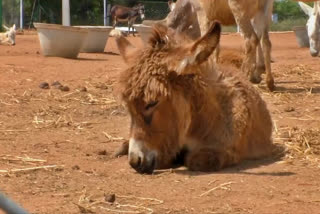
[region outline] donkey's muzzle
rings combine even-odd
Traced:
[[[149,155],[149,157],[148,158],[144,158],[133,154],[129,154],[129,163],[133,169],[134,168],[138,173],[145,174],[152,174],[153,170],[154,171],[156,163],[156,160],[155,155]]]

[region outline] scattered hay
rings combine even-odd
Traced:
[[[31,163],[45,163],[46,161],[47,160],[37,159],[31,158],[27,156],[23,157],[18,156],[6,155],[0,155],[0,159],[1,161],[10,162],[14,162]]]
[[[237,182],[231,182],[233,181],[225,183],[224,183],[217,186],[213,188],[212,188],[205,192],[199,195],[199,197],[201,197],[205,196],[218,189],[222,189],[229,190],[231,189],[231,186],[230,185],[235,183]]]
[[[156,206],[164,203],[164,201],[155,198],[151,198],[139,197],[131,195],[132,196],[119,195],[115,195],[115,201],[111,202],[106,201],[106,197],[104,196],[98,198],[92,199],[92,195],[88,195],[85,189],[80,197],[78,203],[73,203],[78,207],[80,212],[89,213],[101,213],[101,211],[106,211],[112,213],[129,213],[150,214],[154,213],[154,209],[150,208],[151,205]]]
[[[26,155],[23,157],[19,156],[9,155],[5,154],[7,155],[0,155],[0,163],[4,163],[4,165],[7,165],[6,169],[0,169],[0,175],[9,175],[20,173],[29,173],[40,170],[47,170],[51,169],[58,170],[62,170],[64,166],[60,165],[43,165],[48,162],[47,161],[47,160],[35,158],[32,158]],[[3,167],[3,164],[0,166]]]
[[[52,168],[61,169],[63,168],[63,166],[53,165],[48,165],[46,166],[42,166],[27,168],[16,169],[4,170],[0,170],[0,173],[10,174],[15,173],[24,172],[28,172],[40,170],[40,169],[45,170]]]
[[[93,112],[97,112],[101,116],[107,113],[111,116],[118,115],[126,116],[126,111],[124,106],[119,102],[116,99],[112,93],[114,84],[111,80],[102,83],[89,81],[85,83],[86,85],[81,87],[87,88],[85,91],[77,89],[68,93],[63,93],[60,91],[54,90],[38,93],[31,90],[26,90],[22,95],[14,94],[6,94],[6,99],[0,100],[0,104],[11,106],[20,103],[34,104],[36,101],[39,107],[36,112],[32,112],[33,116],[33,120],[31,122],[34,128],[39,129],[61,128],[64,127],[74,128],[77,130],[81,130],[85,128],[92,128],[92,124],[98,124],[103,122],[91,121],[79,121],[79,115],[83,116],[84,109],[87,109],[89,105],[92,106]],[[0,130],[0,132],[18,132],[18,130],[4,129]]]
[[[125,139],[122,137],[114,137],[107,133],[108,132],[103,132],[103,133],[108,140],[109,141],[122,141]]]
[[[287,131],[287,137],[285,138],[286,154],[284,161],[288,162],[292,162],[297,159],[305,162],[312,165],[316,165],[320,168],[320,130],[318,129],[302,129],[294,128]]]

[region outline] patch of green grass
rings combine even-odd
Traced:
[[[304,18],[301,18],[297,19],[288,19],[281,21],[280,21],[277,23],[272,23],[270,31],[292,31],[292,28],[295,26],[305,26],[307,21],[308,20]]]

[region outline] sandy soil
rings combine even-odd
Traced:
[[[140,175],[130,168],[126,157],[115,158],[113,154],[128,135],[129,118],[124,108],[118,103],[114,90],[118,75],[125,66],[115,46],[114,40],[110,37],[104,54],[80,54],[79,59],[75,60],[51,57],[47,58],[41,55],[37,36],[28,34],[17,36],[17,46],[0,46],[0,170],[9,170],[9,172],[0,171],[0,190],[19,203],[31,213],[88,213],[92,211],[99,213],[170,213],[269,213],[276,214],[293,213],[297,214],[320,213],[320,164],[319,160],[320,154],[320,64],[319,58],[312,58],[307,49],[298,48],[293,33],[271,34],[273,46],[272,56],[275,61],[272,65],[277,89],[273,94],[267,91],[264,82],[256,87],[267,102],[274,121],[274,143],[285,146],[286,152],[282,158],[274,157],[264,160],[244,163],[217,173],[207,173],[191,172],[182,167],[177,169],[157,171],[152,175]],[[241,49],[243,41],[236,33],[222,36],[222,48]],[[62,91],[53,87],[49,89],[42,89],[38,86],[43,82],[53,83],[55,81],[68,86],[71,91]],[[108,204],[104,199],[114,193],[116,198],[114,204]],[[139,37],[129,38],[137,47],[142,45]],[[42,166],[42,169],[13,172],[14,169],[24,169]]]

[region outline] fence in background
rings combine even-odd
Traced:
[[[40,22],[60,24],[62,23],[62,0],[24,0],[24,15],[23,24],[24,28],[32,27],[32,22]],[[70,5],[71,25],[104,25],[104,4],[103,0],[70,0]],[[154,20],[165,18],[169,11],[168,5],[166,1],[162,2],[152,1],[117,0],[107,0],[108,4],[106,8],[110,11],[111,7],[116,4],[118,4],[131,7],[140,2],[145,5],[145,13],[146,19]],[[12,26],[11,25],[15,24],[20,27],[20,0],[2,0],[3,12],[2,16],[3,18],[3,24]],[[107,17],[109,21],[108,26],[112,23],[111,17]],[[142,21],[137,18],[137,22]]]
[[[23,25],[25,28],[32,27],[32,22],[40,22],[61,24],[62,20],[62,0],[24,0],[24,14]],[[71,25],[104,25],[104,0],[70,0]],[[304,25],[306,22],[306,16],[300,9],[296,2],[288,0],[282,1],[275,1],[275,9],[274,11],[277,15],[278,23],[273,23],[270,30],[291,30],[294,25]],[[165,18],[169,11],[168,5],[166,0],[161,1],[163,2],[148,0],[107,0],[108,4],[106,8],[110,11],[111,7],[116,4],[132,7],[139,2],[145,4],[145,11],[146,19],[155,20]],[[8,25],[16,24],[19,28],[20,24],[20,0],[2,0],[3,14],[2,13],[3,20],[3,24]],[[235,31],[236,27],[224,27],[225,31]],[[107,17],[109,26],[112,22],[111,17]],[[141,21],[138,17],[137,24]],[[286,10],[292,11],[286,14]]]

